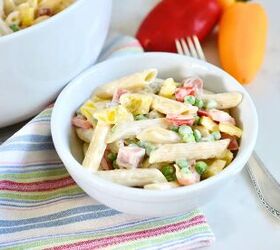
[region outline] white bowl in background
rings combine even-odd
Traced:
[[[258,124],[256,109],[250,97],[244,88],[232,77],[222,70],[206,62],[187,57],[174,54],[164,53],[146,53],[138,55],[112,59],[96,65],[91,68],[72,81],[62,92],[59,96],[55,104],[51,121],[51,128],[54,144],[58,154],[71,175],[80,187],[92,197],[102,203],[117,210],[130,214],[149,216],[159,216],[170,215],[187,212],[209,201],[214,199],[219,192],[226,190],[226,187],[244,167],[252,152],[257,138]],[[199,75],[204,81],[206,88],[214,92],[229,91],[240,91],[243,95],[243,100],[239,107],[235,108],[234,112],[239,124],[243,129],[243,136],[241,142],[240,149],[234,161],[224,170],[218,175],[205,180],[193,185],[164,191],[147,190],[122,186],[105,180],[89,172],[81,166],[81,147],[77,138],[71,125],[71,120],[75,112],[84,101],[89,98],[95,87],[102,84],[129,74],[134,72],[141,71],[148,68],[158,68],[160,78],[173,77],[178,80],[188,75],[195,74]]]
[[[65,84],[89,66],[95,62],[101,50],[108,30],[111,12],[111,0],[77,0],[71,6],[47,20],[43,22],[23,30],[0,38],[0,128],[26,119],[36,114],[52,101],[53,101]]]

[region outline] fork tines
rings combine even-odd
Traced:
[[[184,38],[178,39],[175,40],[176,48],[178,53],[182,55],[186,55],[189,56],[203,60],[205,60],[205,57],[201,46],[198,38],[196,35],[192,35],[194,36],[188,37],[185,40]]]

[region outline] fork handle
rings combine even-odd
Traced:
[[[247,164],[247,170],[248,172],[254,187],[257,193],[258,197],[267,210],[274,216],[280,220],[280,211],[274,207],[279,207],[279,204],[276,204],[278,199],[276,197],[280,197],[280,185],[277,181],[267,169],[262,161],[254,151]]]

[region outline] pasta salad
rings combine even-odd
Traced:
[[[197,76],[191,76],[177,83],[172,77],[164,80],[157,78],[157,69],[149,69],[122,78],[104,85],[95,89],[91,97],[78,110],[72,120],[77,135],[83,143],[84,159],[82,165],[87,168],[95,174],[113,182],[127,186],[148,189],[168,189],[183,186],[191,185],[212,176],[216,175],[231,163],[239,147],[239,139],[242,135],[242,130],[237,126],[234,118],[230,113],[230,109],[239,105],[243,96],[238,92],[212,93],[203,89],[203,81]]]
[[[0,36],[7,35],[38,23],[43,21],[63,10],[75,1],[73,0],[0,0]]]

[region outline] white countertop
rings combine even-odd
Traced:
[[[262,206],[257,198],[245,169],[235,180],[233,184],[229,185],[218,197],[209,204],[202,208],[206,214],[210,224],[216,236],[216,243],[208,250],[234,250],[238,249],[271,250],[276,250],[280,249],[280,222],[268,214]],[[255,81],[246,87],[249,92],[252,96],[256,104],[259,116],[259,135],[256,147],[256,151],[276,178],[280,181],[280,165],[278,161],[277,153],[279,150],[280,133],[278,133],[276,128],[280,123],[280,57],[280,21],[279,17],[280,1],[270,0],[259,0],[265,7],[268,13],[270,26],[267,50],[265,62]],[[113,0],[114,4],[113,11],[111,30],[130,35],[134,35],[140,22],[149,10],[160,0],[151,0],[147,1],[139,0]],[[217,54],[214,40],[210,39],[203,44],[208,61],[217,64]],[[274,129],[271,127],[272,122],[276,125]]]

